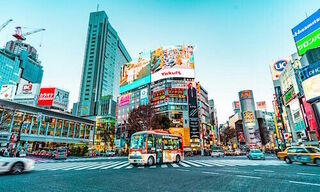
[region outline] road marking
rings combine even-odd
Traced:
[[[184,163],[183,162],[179,162],[179,164],[185,167],[191,167],[191,166]]]
[[[275,171],[266,170],[262,170],[256,169],[253,171],[260,172],[264,172],[273,173]]]
[[[238,177],[246,178],[257,179],[261,179],[261,177],[250,176],[242,175],[235,175]]]
[[[106,163],[105,163],[101,165],[89,168],[89,170],[92,170],[97,169],[102,167],[106,167],[104,166],[109,165],[113,163],[114,162],[108,162]]]
[[[79,163],[70,163],[68,166],[68,164],[64,166],[55,168],[56,169],[47,169],[50,170],[54,171],[57,170],[64,170],[68,168],[75,168],[79,167]],[[87,162],[86,164],[82,164],[82,166],[85,165],[89,164]]]
[[[191,170],[181,169],[175,169],[178,171],[189,172]]]
[[[126,166],[130,165],[130,163],[128,162],[126,163],[121,165],[113,168],[114,169],[119,169]]]
[[[177,164],[173,163],[171,163],[171,166],[176,168],[179,167]]]
[[[207,167],[212,167],[213,165],[206,163],[197,161],[193,161],[191,162],[197,163],[201,165],[203,165]]]
[[[201,172],[207,174],[218,175],[220,173],[210,172]]]
[[[212,165],[219,166],[220,167],[225,165],[218,164],[220,163],[212,162],[205,162]]]
[[[305,173],[296,173],[299,175],[313,176],[316,176],[318,174]]]
[[[120,162],[109,165],[105,167],[100,168],[102,169],[107,169],[117,166],[121,164],[128,163],[125,161],[121,162]]]
[[[161,165],[161,168],[165,168],[169,167],[165,164]]]
[[[288,181],[291,183],[300,184],[307,185],[320,186],[320,184],[310,183],[304,182],[292,181]]]
[[[129,165],[131,166],[126,167],[126,169],[129,169],[133,168],[133,165]]]
[[[144,167],[145,166],[140,166],[137,168],[143,169]]]
[[[151,169],[156,168],[155,164],[154,166],[150,166],[150,168],[153,168]]]
[[[86,169],[100,165],[102,164],[100,163],[94,163],[86,166],[84,166],[80,168],[76,168],[75,170],[82,170]]]
[[[182,161],[185,163],[198,167],[202,167],[202,165],[200,165],[193,163],[189,161]]]

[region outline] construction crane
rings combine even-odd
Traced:
[[[12,21],[14,20],[10,19],[7,21],[2,25],[1,24],[0,31],[4,28]]]
[[[45,31],[45,29],[41,28],[42,29],[38,29],[28,32],[22,34],[22,31],[20,26],[16,27],[16,33],[12,36],[14,37],[19,41],[23,41],[27,39],[24,37],[38,32]]]

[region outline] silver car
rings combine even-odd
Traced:
[[[33,160],[24,158],[8,157],[1,157],[0,155],[0,173],[1,173],[20,174],[24,172],[32,170],[34,168],[34,164],[35,164]]]
[[[224,157],[224,154],[222,150],[213,150],[211,154],[212,157]]]

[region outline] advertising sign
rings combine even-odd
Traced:
[[[0,99],[11,100],[13,99],[15,94],[16,88],[16,86],[14,85],[10,85],[10,84],[8,85],[2,85],[0,93]]]
[[[143,88],[145,89],[141,89],[140,92],[140,105],[147,105],[148,101],[148,88]]]
[[[120,94],[124,92],[128,91],[146,84],[150,83],[151,76],[150,73],[150,52],[145,52],[140,54],[138,60],[134,62],[131,62],[126,64],[121,67],[120,82],[120,91],[119,89]]]
[[[194,82],[190,82],[188,85],[188,97],[189,115],[189,122],[190,134],[190,138],[195,139],[195,138],[199,138],[199,119],[198,115],[197,98],[197,94],[196,85]]]
[[[51,107],[53,103],[54,98],[55,88],[41,88],[40,91],[38,100],[37,105],[37,106],[42,107]]]
[[[257,110],[266,110],[267,109],[266,104],[266,102],[264,101],[259,101],[261,102],[256,102]]]
[[[280,75],[285,68],[288,63],[288,59],[281,59],[283,60],[279,60],[275,62],[272,62],[270,65],[270,69],[272,77],[272,80],[276,80],[280,78]]]
[[[306,51],[314,48],[319,47],[320,43],[320,9],[292,29],[292,33],[295,41],[298,52],[300,56],[304,54]]]
[[[255,121],[254,112],[250,111],[244,111],[243,113],[244,123],[245,123],[247,127],[251,127],[255,125]]]
[[[125,106],[129,104],[130,102],[130,97],[131,93],[127,94],[120,96],[119,101],[119,107]]]
[[[20,99],[18,100],[25,99],[36,99],[37,95],[38,97],[40,86],[40,84],[24,83],[26,84],[19,84],[16,95],[15,95],[14,99]]]
[[[67,110],[69,101],[69,92],[56,88],[55,87],[54,99],[52,105],[54,107],[61,108],[59,109]]]
[[[194,78],[194,61],[193,46],[181,45],[168,48],[161,48],[157,49],[151,53],[151,82],[153,82],[162,79],[176,77],[190,78]]]
[[[300,76],[301,76],[302,84],[303,89],[305,96],[307,102],[311,103],[317,99],[320,98],[320,86],[316,86],[320,84],[320,62],[318,62],[311,65],[309,65],[301,69]]]

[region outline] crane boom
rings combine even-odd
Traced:
[[[45,29],[43,28],[41,29],[37,29],[33,31],[27,32],[21,35],[23,37],[33,34],[38,32],[45,31]]]
[[[10,19],[7,21],[2,25],[1,24],[0,31],[4,28],[12,21],[14,20]]]

